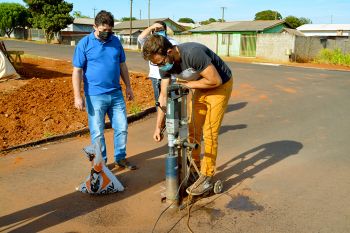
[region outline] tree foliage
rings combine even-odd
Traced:
[[[130,17],[123,17],[122,16],[121,21],[130,21]],[[134,21],[138,19],[136,17],[132,17],[132,21]]]
[[[82,15],[83,14],[79,11],[74,11],[72,15],[73,15],[74,18],[90,18],[88,16]]]
[[[28,25],[28,21],[27,21],[29,13],[25,7],[17,3],[0,3],[0,29],[1,33],[0,34],[4,34],[4,33],[9,37],[11,36],[10,35],[16,27],[24,27]]]
[[[288,17],[284,18],[284,21],[288,23],[291,27],[295,29],[296,28],[302,25],[312,23],[311,20],[303,17],[299,18],[294,16],[286,16]]]
[[[193,19],[189,18],[179,18],[178,22],[183,23],[195,23]]]
[[[213,22],[217,22],[217,20],[213,18],[209,18],[208,20],[202,21],[200,23],[201,25],[205,25],[209,24]]]
[[[256,13],[255,15],[255,19],[253,20],[280,20],[282,19],[282,15],[279,12],[270,10],[264,10],[266,11],[261,11]]]
[[[299,19],[301,23],[301,25],[308,24],[312,24],[312,21],[309,19],[304,17],[300,17]]]
[[[73,17],[69,14],[73,8],[73,3],[68,3],[63,0],[23,0],[28,6],[30,12],[32,16],[29,20],[33,27],[37,28],[44,29],[45,33],[46,40],[49,42],[53,37],[54,33],[57,33],[68,26],[69,24],[73,23]]]

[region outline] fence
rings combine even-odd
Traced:
[[[349,37],[301,37],[297,36],[296,38],[295,45],[295,53],[297,57],[298,61],[299,61],[303,62],[312,60],[318,55],[321,50],[327,48],[332,50],[336,49],[340,49],[343,53],[350,53],[350,41]]]

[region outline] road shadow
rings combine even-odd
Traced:
[[[294,141],[285,140],[281,141],[277,141],[264,144],[261,145],[236,156],[235,156],[229,161],[217,168],[217,178],[218,178],[224,181],[224,189],[227,190],[247,178],[253,178],[255,174],[271,166],[292,155],[296,155],[303,147],[302,143]]]
[[[225,113],[227,113],[239,110],[245,107],[248,103],[249,102],[241,102],[234,104],[230,104],[228,105]]]
[[[230,131],[236,130],[243,129],[247,128],[247,125],[245,124],[239,124],[237,125],[224,125],[220,127],[219,134],[223,134]]]
[[[59,224],[89,213],[95,210],[127,198],[147,189],[161,182],[165,179],[165,165],[164,156],[158,156],[167,153],[167,144],[163,146],[132,156],[132,161],[140,166],[139,170],[125,172],[117,175],[118,179],[122,182],[125,187],[125,191],[120,193],[104,195],[91,195],[78,192],[74,192],[57,198],[41,204],[37,205],[0,217],[0,232],[39,232]],[[118,171],[112,170],[113,174]]]

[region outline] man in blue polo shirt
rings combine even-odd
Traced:
[[[74,94],[74,104],[77,109],[84,110],[85,103],[81,94],[81,80],[84,80],[84,90],[91,140],[93,144],[97,139],[101,140],[102,148],[102,156],[107,163],[107,156],[104,135],[105,119],[106,113],[111,121],[112,128],[114,129],[114,155],[115,163],[120,167],[132,170],[136,169],[136,166],[131,164],[126,158],[127,130],[128,126],[127,121],[126,107],[120,84],[120,76],[126,87],[126,99],[131,100],[134,98],[130,83],[128,69],[125,62],[125,54],[122,46],[118,38],[113,35],[112,30],[114,23],[114,17],[110,12],[104,11],[100,11],[95,18],[94,32],[82,38],[76,47],[73,58],[73,70],[72,79]]]

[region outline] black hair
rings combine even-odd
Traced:
[[[113,15],[109,12],[104,10],[102,10],[96,15],[95,20],[95,24],[96,26],[100,26],[105,24],[110,26],[113,27],[114,27],[114,19]]]
[[[166,57],[168,49],[174,48],[170,41],[166,38],[162,36],[158,35],[150,35],[146,40],[143,46],[142,54],[144,59],[146,60],[150,60],[155,54],[158,54]]]

